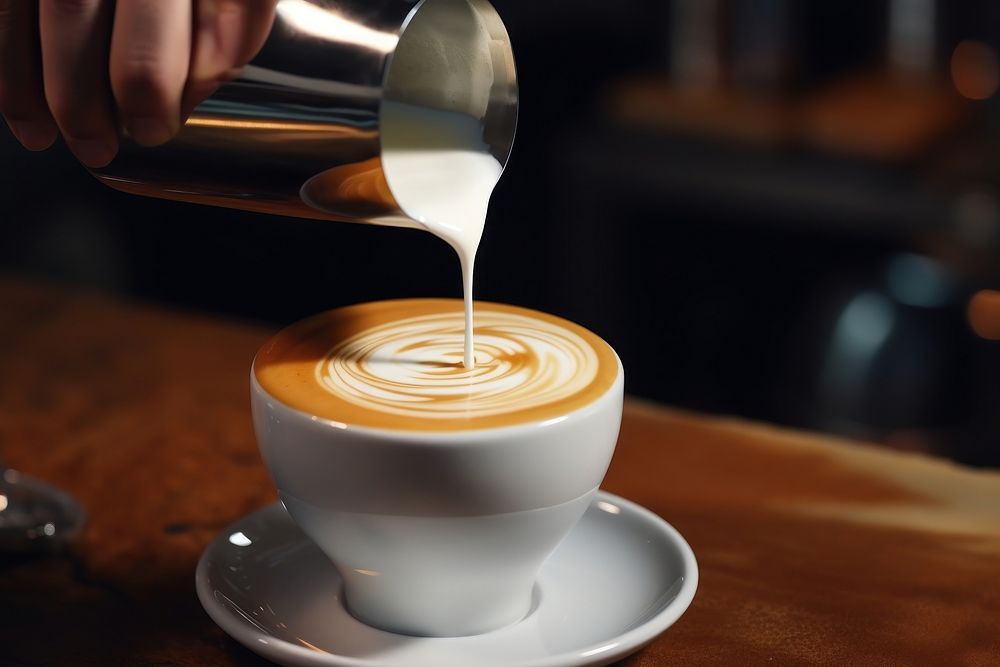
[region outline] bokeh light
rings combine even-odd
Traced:
[[[982,338],[990,340],[1000,340],[1000,291],[992,290],[981,290],[972,296],[968,304],[967,313],[969,323],[974,332]]]
[[[973,40],[966,40],[959,43],[952,53],[950,66],[952,81],[957,92],[964,97],[975,100],[984,100],[993,96],[1000,84],[1000,69],[996,50],[985,43]]]

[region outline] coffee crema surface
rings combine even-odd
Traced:
[[[465,323],[462,301],[453,299],[406,299],[359,304],[329,311],[292,325],[267,342],[254,361],[254,374],[261,387],[271,396],[292,407],[318,417],[356,426],[400,430],[448,431],[500,427],[557,418],[592,402],[610,390],[620,372],[617,356],[605,341],[582,327],[559,317],[524,308],[487,302],[476,302],[475,367],[467,368],[463,362]]]

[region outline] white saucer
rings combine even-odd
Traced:
[[[539,575],[532,612],[519,623],[486,634],[456,638],[428,638],[399,635],[372,628],[354,619],[340,602],[341,580],[332,563],[297,527],[279,504],[266,507],[234,523],[204,551],[196,571],[196,588],[202,604],[213,620],[238,641],[266,658],[285,665],[318,665],[344,667],[462,666],[559,667],[605,665],[638,650],[674,623],[691,603],[699,580],[695,556],[687,543],[674,528],[648,510],[616,496],[599,491],[583,518],[545,563]]]

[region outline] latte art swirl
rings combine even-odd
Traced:
[[[318,419],[330,420],[339,428],[360,427],[408,431],[457,431],[546,422],[587,406],[605,395],[622,379],[620,362],[608,344],[584,328],[556,316],[516,306],[485,302],[476,302],[475,367],[465,367],[465,324],[462,300],[447,299],[404,299],[358,304],[328,311],[290,326],[269,340],[254,359],[254,379],[271,397]]]
[[[541,320],[511,313],[479,309],[475,337],[475,368],[463,367],[464,320],[460,312],[438,313],[402,319],[361,332],[337,345],[315,366],[316,381],[330,393],[361,408],[407,417],[439,419],[466,419],[493,416],[563,400],[589,387],[597,374],[599,360],[592,346],[572,331]]]

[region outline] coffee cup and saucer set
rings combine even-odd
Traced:
[[[154,150],[124,140],[117,160],[93,173],[101,182],[132,193],[287,216],[419,228],[435,233],[459,251],[467,300],[427,299],[375,302],[329,311],[282,330],[257,353],[250,376],[254,434],[281,501],[237,520],[206,548],[196,570],[196,593],[209,616],[234,639],[267,659],[283,665],[354,667],[561,667],[608,664],[640,649],[673,624],[692,602],[699,579],[695,556],[681,534],[651,511],[599,489],[613,455],[622,415],[625,372],[609,344],[577,325],[538,311],[471,300],[472,265],[492,188],[507,162],[514,136],[519,101],[510,38],[496,10],[485,0],[277,0],[272,30],[254,60],[195,109],[177,137]]]
[[[424,418],[421,405],[380,415],[379,408],[405,405],[417,378],[442,370],[415,360],[410,370],[393,365],[398,349],[415,350],[416,330],[461,332],[461,301],[445,299],[407,299],[350,306],[316,316],[281,331],[258,352],[251,374],[251,404],[256,437],[281,501],[232,523],[204,552],[196,572],[197,593],[206,611],[226,632],[253,651],[280,664],[355,667],[494,665],[553,667],[609,664],[641,648],[673,624],[693,601],[699,572],[692,549],[672,526],[645,508],[599,489],[615,448],[622,414],[624,375],[618,356],[603,340],[573,323],[525,308],[477,302],[483,350],[500,349],[524,339],[543,340],[549,358],[571,360],[584,383],[547,396],[552,401],[497,413],[484,408],[516,378],[520,387],[534,386],[534,379],[560,374],[559,368],[506,368],[477,351],[477,362],[496,376],[480,381],[483,399],[471,399],[480,413]],[[434,375],[434,408],[445,412],[465,376],[454,368],[455,383]],[[321,351],[328,341],[345,341],[328,354]]]
[[[327,556],[302,532],[280,504],[264,508],[232,524],[205,552],[196,571],[197,593],[206,611],[224,631],[251,650],[281,665],[367,667],[507,665],[521,667],[606,665],[635,652],[669,628],[690,605],[698,583],[698,569],[691,549],[675,529],[647,509],[608,493],[597,492],[579,522],[542,565],[532,588],[529,609],[522,618],[492,631],[460,637],[432,637],[390,632],[360,621],[349,612],[343,600],[343,580]]]

